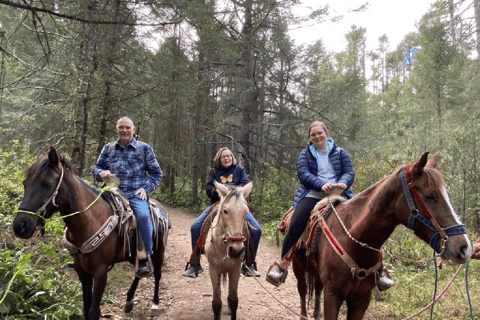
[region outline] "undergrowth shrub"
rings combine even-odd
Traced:
[[[24,190],[22,185],[25,169],[33,163],[35,157],[28,153],[28,145],[13,140],[9,146],[0,148],[0,203],[0,275],[0,319],[80,319],[82,315],[82,293],[78,280],[64,274],[66,262],[72,258],[65,250],[59,248],[60,238],[63,232],[63,225],[57,215],[46,223],[48,241],[34,239],[26,241],[14,238],[12,224],[15,213],[22,199]]]

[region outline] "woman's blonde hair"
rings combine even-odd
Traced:
[[[221,158],[223,151],[229,151],[232,157],[232,162],[233,164],[237,164],[237,161],[232,151],[227,147],[221,147],[217,152],[214,157],[213,159],[215,166],[221,166]]]
[[[311,123],[308,128],[308,137],[310,137],[310,133],[312,128],[316,126],[321,126],[322,128],[325,132],[327,136],[328,137],[329,137],[329,133],[324,122],[319,121],[315,121]]]

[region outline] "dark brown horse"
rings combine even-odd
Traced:
[[[297,285],[301,301],[301,315],[307,317],[306,303],[307,287],[306,275],[312,280],[315,291],[315,301],[314,318],[320,319],[320,293],[324,290],[324,320],[337,319],[341,305],[345,300],[347,307],[347,319],[352,320],[362,319],[369,305],[372,293],[382,269],[380,248],[398,225],[402,224],[412,229],[416,236],[428,243],[438,252],[445,263],[452,265],[465,263],[472,253],[472,246],[467,236],[465,229],[456,215],[452,206],[441,174],[437,168],[437,156],[432,157],[427,164],[428,152],[425,152],[414,164],[400,166],[389,176],[378,182],[353,198],[336,206],[325,220],[329,230],[323,229],[318,245],[318,254],[306,256],[303,248],[295,253],[293,269],[298,281]],[[343,257],[347,255],[354,261],[349,264]],[[333,244],[326,239],[328,235]]]
[[[114,214],[106,193],[97,199],[99,191],[85,183],[79,176],[74,173],[71,166],[58,155],[55,149],[51,146],[48,156],[41,150],[36,161],[27,171],[27,176],[23,183],[25,191],[24,197],[13,223],[13,228],[16,236],[25,239],[32,237],[37,226],[45,218],[51,217],[55,212],[59,211],[67,227],[66,238],[70,243],[79,248],[100,230],[106,221],[110,221]],[[82,284],[85,320],[97,320],[100,316],[100,304],[107,280],[107,272],[115,263],[125,261],[135,263],[136,250],[124,250],[125,239],[119,236],[120,225],[117,225],[99,246],[89,253],[72,253],[74,260],[74,268]],[[153,300],[152,312],[158,311],[159,295],[159,284],[168,233],[168,217],[161,222],[158,234],[154,240],[154,253],[152,260],[154,267],[155,289]],[[133,306],[132,300],[140,278],[136,276],[127,294],[126,312],[132,311]],[[131,245],[136,245],[134,240]]]

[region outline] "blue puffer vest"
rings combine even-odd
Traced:
[[[323,181],[317,177],[318,170],[317,161],[310,149],[311,142],[309,142],[309,146],[301,151],[297,163],[297,173],[301,185],[296,194],[293,201],[292,207],[296,207],[300,200],[301,200],[308,194],[309,190],[321,191],[322,186],[328,181]],[[350,187],[353,184],[355,175],[350,157],[347,151],[337,146],[332,138],[327,139],[329,153],[328,157],[335,173],[335,179],[337,183],[345,183],[347,187],[343,194],[348,199],[352,198],[354,194]]]

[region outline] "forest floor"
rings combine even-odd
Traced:
[[[190,239],[190,226],[194,219],[193,216],[178,210],[165,207],[171,220],[172,226],[169,235],[164,266],[160,287],[160,314],[155,316],[150,315],[151,300],[153,296],[153,278],[142,279],[134,299],[135,305],[134,309],[129,315],[123,312],[127,292],[133,277],[133,267],[127,263],[117,264],[109,274],[109,281],[101,310],[103,319],[155,319],[196,320],[213,319],[212,303],[212,288],[209,276],[207,259],[202,255],[202,266],[205,271],[196,278],[183,277],[182,274],[191,252]],[[265,241],[262,237],[257,256],[258,271],[262,274],[259,278],[248,278],[241,276],[239,284],[239,303],[237,319],[242,320],[252,320],[299,319],[300,317],[289,310],[284,304],[299,314],[300,310],[300,302],[296,287],[296,280],[291,268],[286,282],[277,288],[268,283],[265,279],[266,272],[271,264],[279,258],[279,249]],[[222,319],[229,319],[226,286],[222,286]],[[309,314],[313,314],[313,305],[309,310]],[[364,319],[372,319],[367,313]]]

